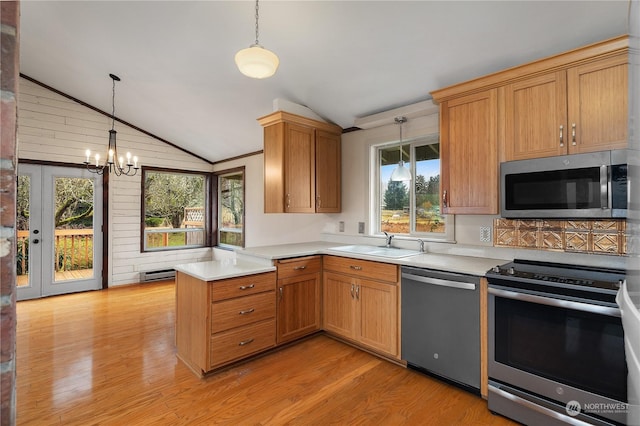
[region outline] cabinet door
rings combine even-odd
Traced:
[[[336,213],[341,211],[341,135],[320,130],[316,130],[316,149],[315,153],[316,169],[316,211],[320,213]]]
[[[292,340],[314,332],[320,329],[320,272],[313,274],[308,274],[293,278],[287,278],[278,280],[277,308],[278,312],[277,339],[278,344]]]
[[[505,89],[504,117],[505,135],[505,157],[506,161],[561,155],[566,154],[569,131],[567,127],[566,74],[563,70],[527,79],[510,84]]]
[[[624,54],[571,68],[567,71],[570,136],[569,149],[570,153],[590,152],[627,147],[628,117],[627,113],[628,95],[628,55]],[[575,126],[575,137],[573,130]]]
[[[323,273],[323,327],[325,330],[347,338],[354,338],[355,334],[354,330],[355,318],[355,299],[356,279],[346,276],[329,272]]]
[[[486,91],[450,100],[441,105],[440,125],[442,182],[442,200],[443,212],[449,214],[498,214],[498,169],[497,146],[497,99],[496,88]]]
[[[397,295],[398,287],[394,285],[365,280],[359,280],[356,292],[356,304],[357,308],[356,317],[357,323],[355,328],[357,341],[372,348],[394,356],[398,356],[398,340],[399,336],[398,323],[398,299]]]
[[[300,213],[309,213],[315,212],[315,132],[313,128],[286,123],[285,150],[285,212]]]

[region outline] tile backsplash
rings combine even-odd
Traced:
[[[627,250],[626,219],[590,220],[502,219],[504,218],[494,219],[494,246],[584,253],[620,255],[625,255]]]

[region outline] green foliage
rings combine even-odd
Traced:
[[[205,200],[205,179],[204,175],[195,174],[162,172],[146,172],[144,186],[145,222],[147,218],[164,218],[168,220],[174,228],[179,228],[184,218],[184,207],[200,207],[204,206]]]
[[[384,205],[387,210],[402,210],[404,207],[409,205],[409,192],[407,187],[404,182],[398,181],[392,181],[390,180],[385,191],[384,196]]]

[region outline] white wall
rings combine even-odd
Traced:
[[[81,163],[85,158],[85,149],[103,153],[106,149],[111,122],[109,118],[27,80],[20,78],[18,104],[18,156],[20,160],[38,160],[52,162]],[[134,177],[110,177],[108,216],[105,220],[109,227],[108,270],[109,286],[139,282],[139,271],[153,270],[177,264],[211,259],[212,253],[211,248],[180,250],[166,252],[140,253],[140,226],[141,176],[140,172]],[[201,171],[212,171],[211,165],[178,149],[129,127],[116,122],[116,128],[120,154],[130,151],[138,155],[141,165]]]

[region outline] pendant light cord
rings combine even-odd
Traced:
[[[255,11],[255,17],[256,21],[255,28],[255,32],[256,36],[255,41],[255,45],[259,45],[259,40],[258,42],[259,34],[259,27],[258,23],[259,19],[259,9],[258,0],[256,0]]]

